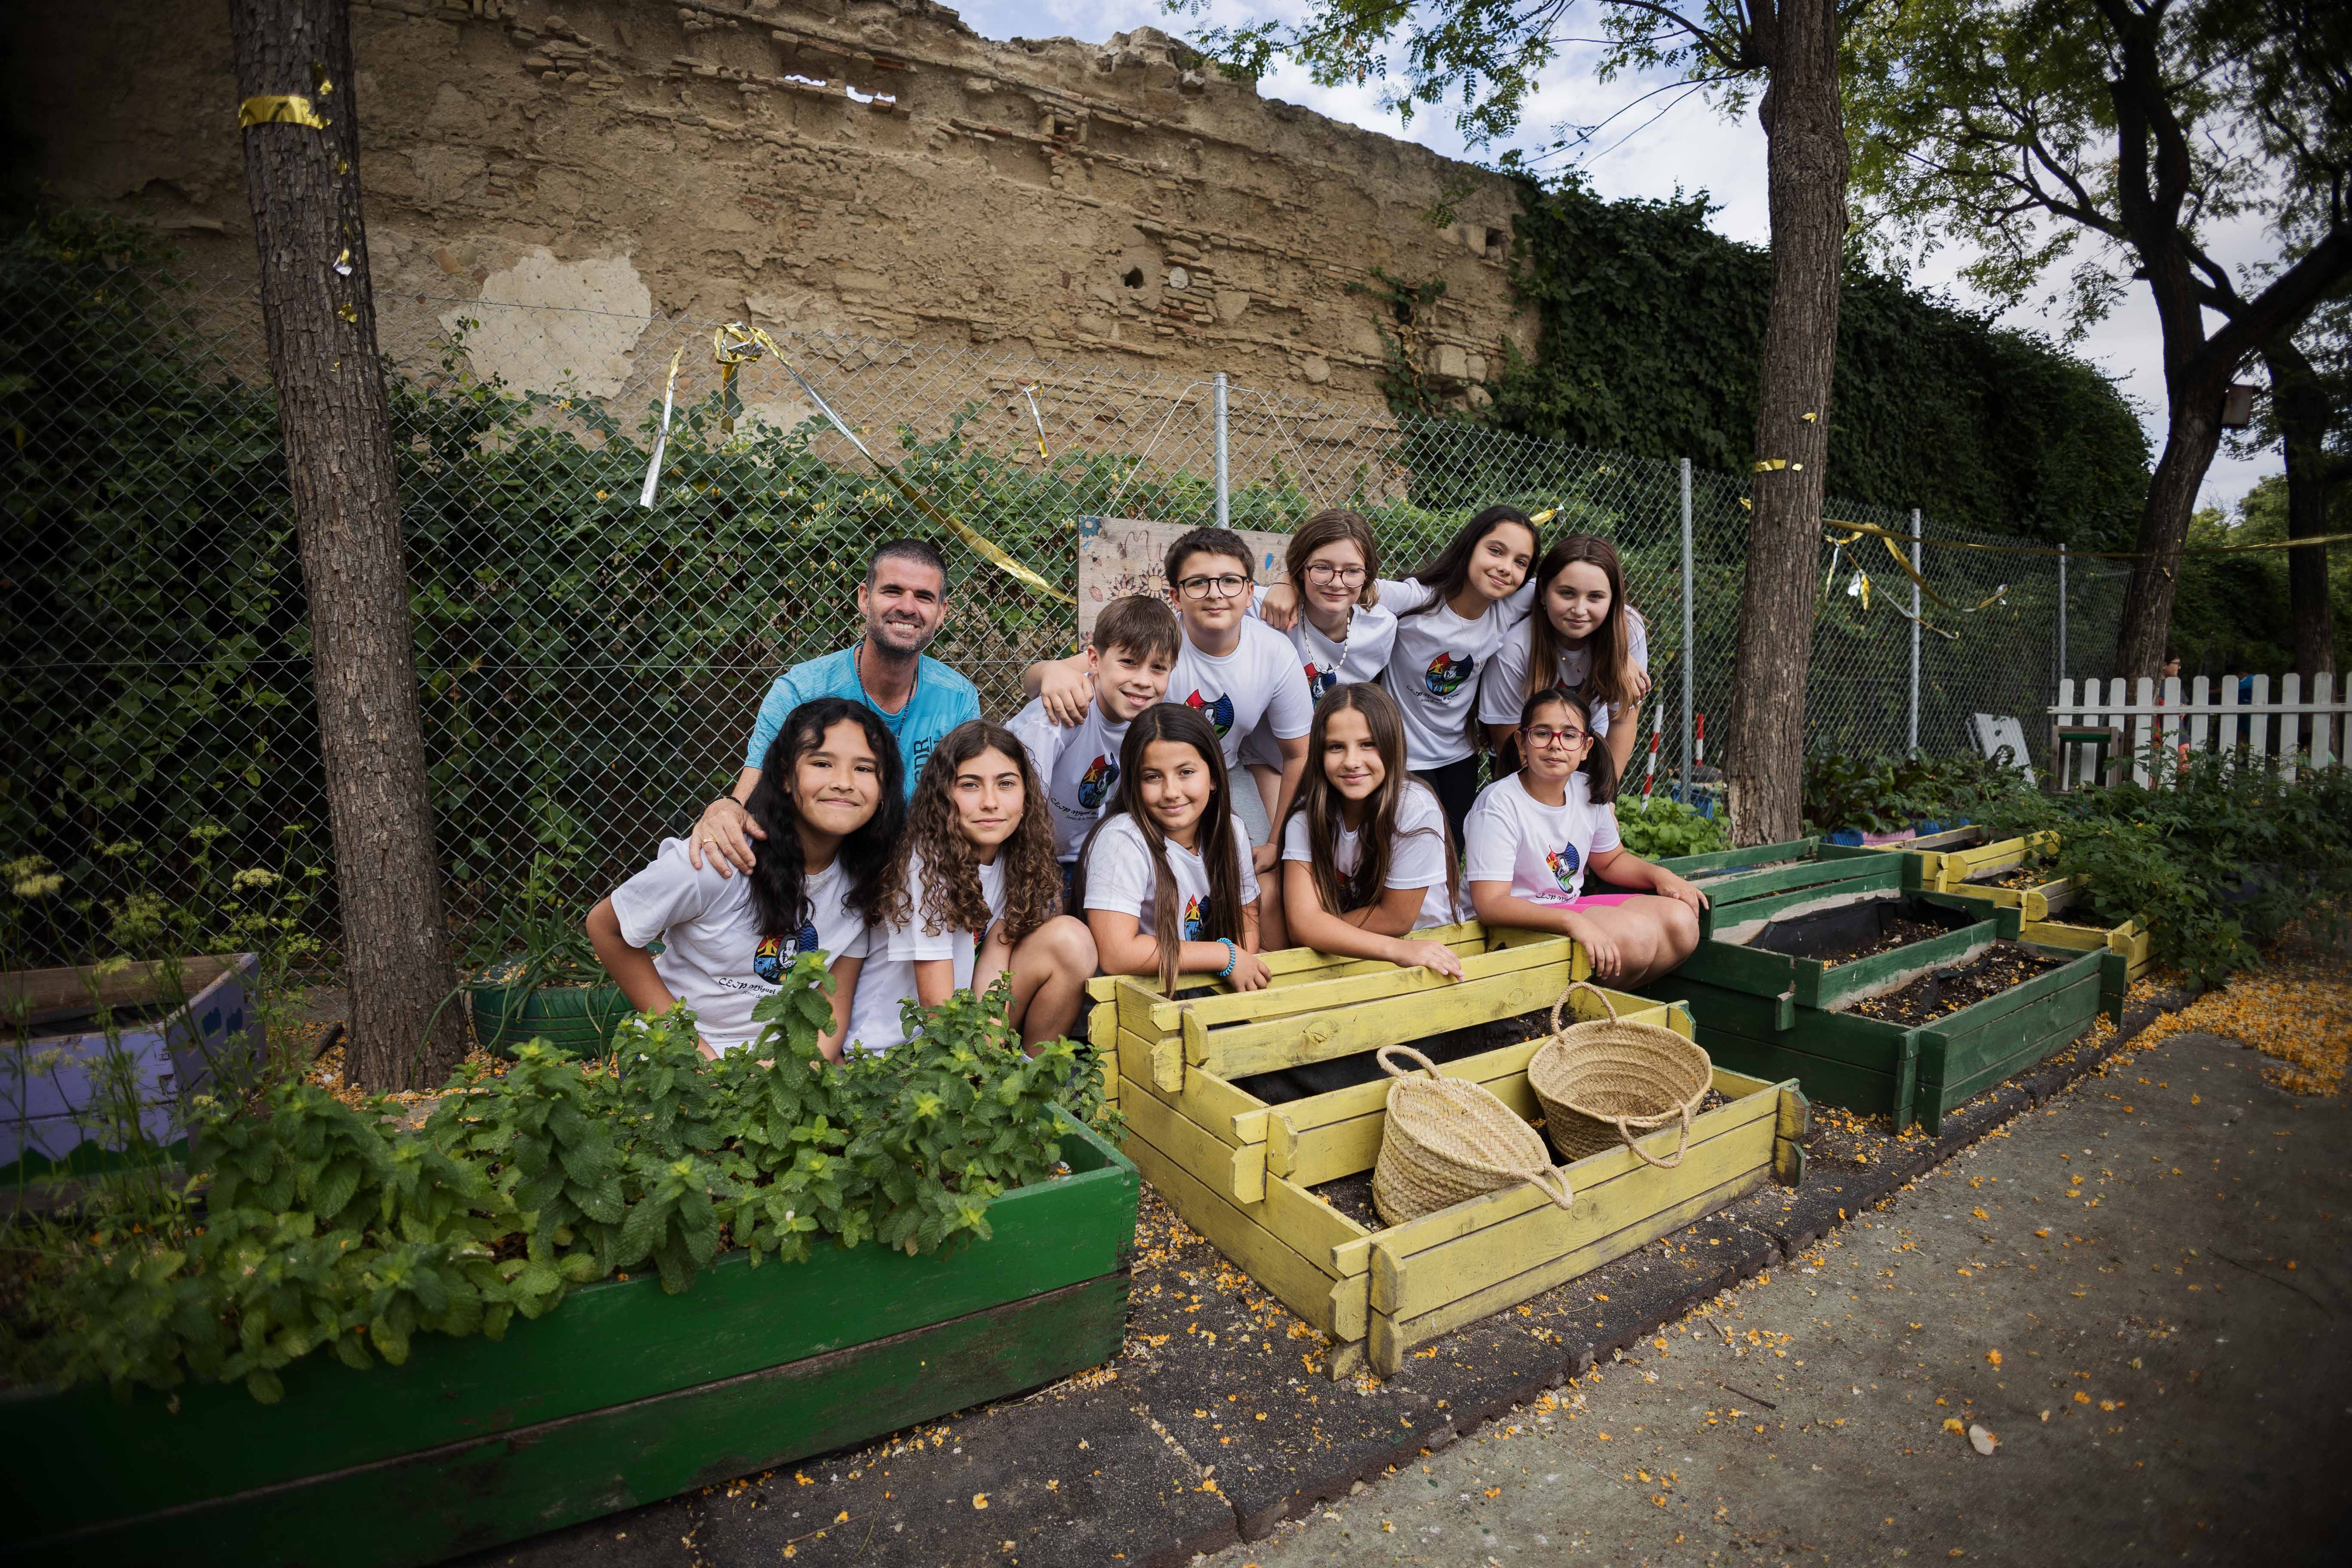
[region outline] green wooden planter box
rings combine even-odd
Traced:
[[[2103,1007],[2120,1016],[2128,963],[2125,953],[2025,942],[2042,956],[2067,960],[2063,967],[1925,1026],[1909,1029],[1844,1010],[1853,1002],[1928,969],[1949,965],[1995,940],[2025,937],[2018,906],[1923,889],[1917,857],[1837,847],[1806,839],[1667,862],[1710,894],[1700,943],[1681,969],[1639,989],[1646,997],[1687,1001],[1702,1044],[1719,1065],[1746,1075],[1799,1080],[1809,1099],[1871,1114],[1888,1114],[1898,1131],[1916,1121],[1934,1131],[1948,1109],[2075,1039]],[[1911,913],[1945,921],[1950,930],[1885,952],[1834,963],[1753,947],[1745,942],[1764,923],[1839,905],[1898,898]]]
[[[918,1258],[869,1244],[792,1265],[727,1254],[683,1295],[665,1296],[652,1274],[584,1287],[540,1321],[514,1322],[502,1342],[418,1335],[406,1365],[355,1372],[320,1353],[287,1370],[283,1403],[262,1406],[239,1385],[184,1385],[175,1404],[144,1388],[120,1405],[100,1386],[0,1393],[0,1557],[36,1563],[422,1565],[848,1445],[1069,1374],[1113,1357],[1122,1343],[1139,1184],[1136,1168],[1089,1131],[1072,1126],[1061,1146],[1073,1174],[1003,1195],[989,1205],[993,1239]]]
[[[2119,1022],[2127,982],[2126,955],[2107,950],[2084,953],[2026,943],[2032,951],[2068,962],[2014,988],[1913,1029],[1833,1009],[1797,1007],[1790,1016],[1778,998],[1672,975],[1641,990],[1647,996],[1673,995],[1686,1002],[1696,1025],[1696,1038],[1718,1066],[1744,1075],[1798,1079],[1807,1098],[1867,1114],[1888,1114],[1898,1131],[1916,1121],[1933,1135],[1946,1113],[1972,1096],[2044,1059],[2079,1037],[2103,1011]]]

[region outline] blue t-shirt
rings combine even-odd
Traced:
[[[898,742],[905,767],[905,789],[909,799],[935,743],[960,724],[982,717],[976,689],[967,679],[929,657],[919,657],[915,688],[896,715],[878,709],[866,694],[856,670],[857,644],[848,648],[793,667],[778,677],[761,704],[743,764],[750,768],[763,768],[767,752],[789,714],[803,703],[825,697],[839,697],[861,702],[876,712]]]

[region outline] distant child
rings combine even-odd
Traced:
[[[1436,795],[1458,843],[1477,788],[1477,706],[1481,678],[1528,607],[1522,585],[1539,548],[1535,525],[1525,511],[1499,504],[1478,512],[1438,554],[1418,566],[1402,582],[1379,581],[1379,601],[1395,613],[1398,626],[1382,679],[1402,712],[1409,767]],[[1287,626],[1295,606],[1286,594],[1269,592],[1264,610],[1268,619]]]
[[[1689,956],[1699,938],[1698,914],[1706,898],[1680,877],[1622,850],[1612,805],[1618,777],[1607,750],[1595,744],[1584,699],[1556,688],[1528,699],[1517,717],[1526,765],[1485,788],[1469,817],[1465,837],[1466,878],[1475,912],[1485,922],[1565,933],[1586,946],[1597,977],[1630,987],[1670,972]],[[1652,889],[1652,893],[1579,895],[1588,871],[1622,886]]]
[[[1432,792],[1406,772],[1402,717],[1393,698],[1379,684],[1336,686],[1319,701],[1310,735],[1307,776],[1282,835],[1287,908],[1294,939],[1323,952],[1431,968],[1454,979],[1463,974],[1458,955],[1440,942],[1409,940],[1412,931],[1453,924],[1461,900],[1456,862],[1441,808]]]
[[[1240,822],[1230,813],[1224,757],[1215,731],[1196,709],[1176,703],[1150,707],[1131,723],[1123,745],[1117,795],[1082,854],[1075,879],[1076,894],[1106,973],[1156,976],[1162,992],[1174,993],[1183,974],[1225,979],[1238,991],[1262,988],[1270,976],[1257,952],[1258,887]]]
[[[1601,740],[1620,778],[1625,776],[1638,736],[1642,699],[1650,688],[1645,621],[1625,597],[1622,561],[1612,542],[1594,535],[1570,534],[1553,543],[1533,574],[1534,611],[1514,627],[1492,663],[1480,697],[1480,713],[1497,759],[1497,773],[1507,772],[1518,760],[1515,742],[1519,711],[1527,698],[1553,686],[1580,692],[1587,700],[1595,737]]]
[[[1184,635],[1169,688],[1169,700],[1197,709],[1214,730],[1227,773],[1238,765],[1241,742],[1264,721],[1271,727],[1283,763],[1276,798],[1266,802],[1269,837],[1251,852],[1254,870],[1270,870],[1277,858],[1270,826],[1283,819],[1304,768],[1312,709],[1288,639],[1249,614],[1253,593],[1253,554],[1246,542],[1230,530],[1198,527],[1179,537],[1165,552],[1164,566]],[[1075,725],[1082,719],[1093,695],[1082,657],[1033,665],[1024,675],[1025,689],[1043,699],[1047,716],[1058,724]],[[1261,915],[1265,942],[1277,946],[1283,942],[1277,892],[1269,881]]]
[[[1039,780],[1065,880],[1118,781],[1120,751],[1129,724],[1139,712],[1163,700],[1181,641],[1176,615],[1162,599],[1129,595],[1105,605],[1096,620],[1082,665],[1096,697],[1074,727],[1058,724],[1048,714],[1045,698],[1033,699],[1005,727],[1020,741]]]
[[[1378,603],[1378,550],[1368,521],[1360,513],[1334,508],[1310,516],[1290,535],[1286,553],[1286,585],[1297,609],[1286,629],[1311,704],[1338,686],[1377,680],[1386,666],[1394,639],[1396,616]],[[1281,755],[1269,726],[1263,723],[1244,739],[1240,754],[1266,802],[1280,795]],[[1270,589],[1260,588],[1251,612],[1260,616]],[[1310,743],[1307,764],[1311,772],[1314,752]]]
[[[744,809],[767,834],[753,869],[735,877],[689,864],[684,839],[665,839],[655,861],[595,906],[585,925],[598,956],[635,1008],[661,1014],[681,1000],[693,1009],[706,1057],[754,1044],[763,1029],[751,1016],[756,1003],[774,993],[799,954],[814,952],[826,960],[835,984],[832,1026],[818,1042],[826,1058],[838,1061],[897,839],[906,816],[899,752],[883,721],[863,703],[822,697],[791,710],[772,742]],[[656,941],[664,947],[657,956],[645,951]]]
[[[887,1051],[904,1038],[902,1004],[935,1006],[959,989],[982,994],[1009,969],[1013,982],[1007,1017],[1031,1053],[1072,1027],[1096,966],[1095,944],[1084,922],[1059,911],[1062,884],[1045,795],[1021,743],[1003,727],[975,719],[960,725],[938,742],[915,792],[888,890],[858,986],[850,1029],[851,1048]]]

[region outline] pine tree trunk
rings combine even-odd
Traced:
[[[1796,838],[1801,832],[1807,673],[1811,653],[1844,242],[1849,159],[1839,94],[1837,9],[1833,0],[1781,0],[1776,13],[1759,10],[1758,26],[1771,79],[1759,111],[1767,136],[1773,282],[1760,364],[1750,532],[1742,595],[1727,771],[1732,835],[1740,846]]]
[[[346,0],[230,0],[239,96],[299,95],[324,128],[282,118],[241,132],[258,255],[261,299],[307,593],[315,686],[352,1012],[348,1051],[353,1080],[373,1090],[436,1083],[463,1051],[464,1026],[457,1008],[441,1006],[454,985],[427,788],[397,489],[362,220],[354,79]]]
[[[2335,414],[2327,390],[2289,334],[2280,333],[2266,342],[2263,353],[2276,419],[2283,439],[2287,494],[2287,538],[2321,538],[2327,533],[2328,495],[2335,461],[2324,445]],[[2327,580],[2327,545],[2318,544],[2288,551],[2289,601],[2294,629],[2294,665],[2308,691],[2316,674],[2335,672],[2334,631]]]

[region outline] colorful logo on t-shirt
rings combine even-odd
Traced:
[[[1100,806],[1118,780],[1119,771],[1116,762],[1106,755],[1098,755],[1088,766],[1078,781],[1077,796],[1081,808],[1094,810]]]
[[[1309,689],[1310,699],[1318,700],[1337,684],[1337,668],[1319,669],[1311,660],[1303,667]]]
[[[1181,941],[1202,941],[1209,910],[1209,900],[1200,896],[1192,896],[1187,900],[1181,922]]]
[[[1209,721],[1216,734],[1222,739],[1231,729],[1234,722],[1234,707],[1230,695],[1221,695],[1212,700],[1205,697],[1196,689],[1185,700],[1185,705],[1201,711]]]
[[[1426,668],[1424,679],[1425,688],[1431,695],[1441,698],[1449,696],[1461,688],[1470,678],[1475,668],[1475,659],[1467,656],[1457,657],[1442,652]]]
[[[1563,846],[1559,850],[1547,852],[1546,859],[1559,887],[1565,890],[1573,889],[1580,860],[1573,846]]]
[[[754,973],[761,980],[772,984],[781,982],[786,971],[801,953],[819,952],[819,937],[813,922],[804,922],[799,932],[790,939],[774,936],[764,936],[755,949],[752,964]]]

